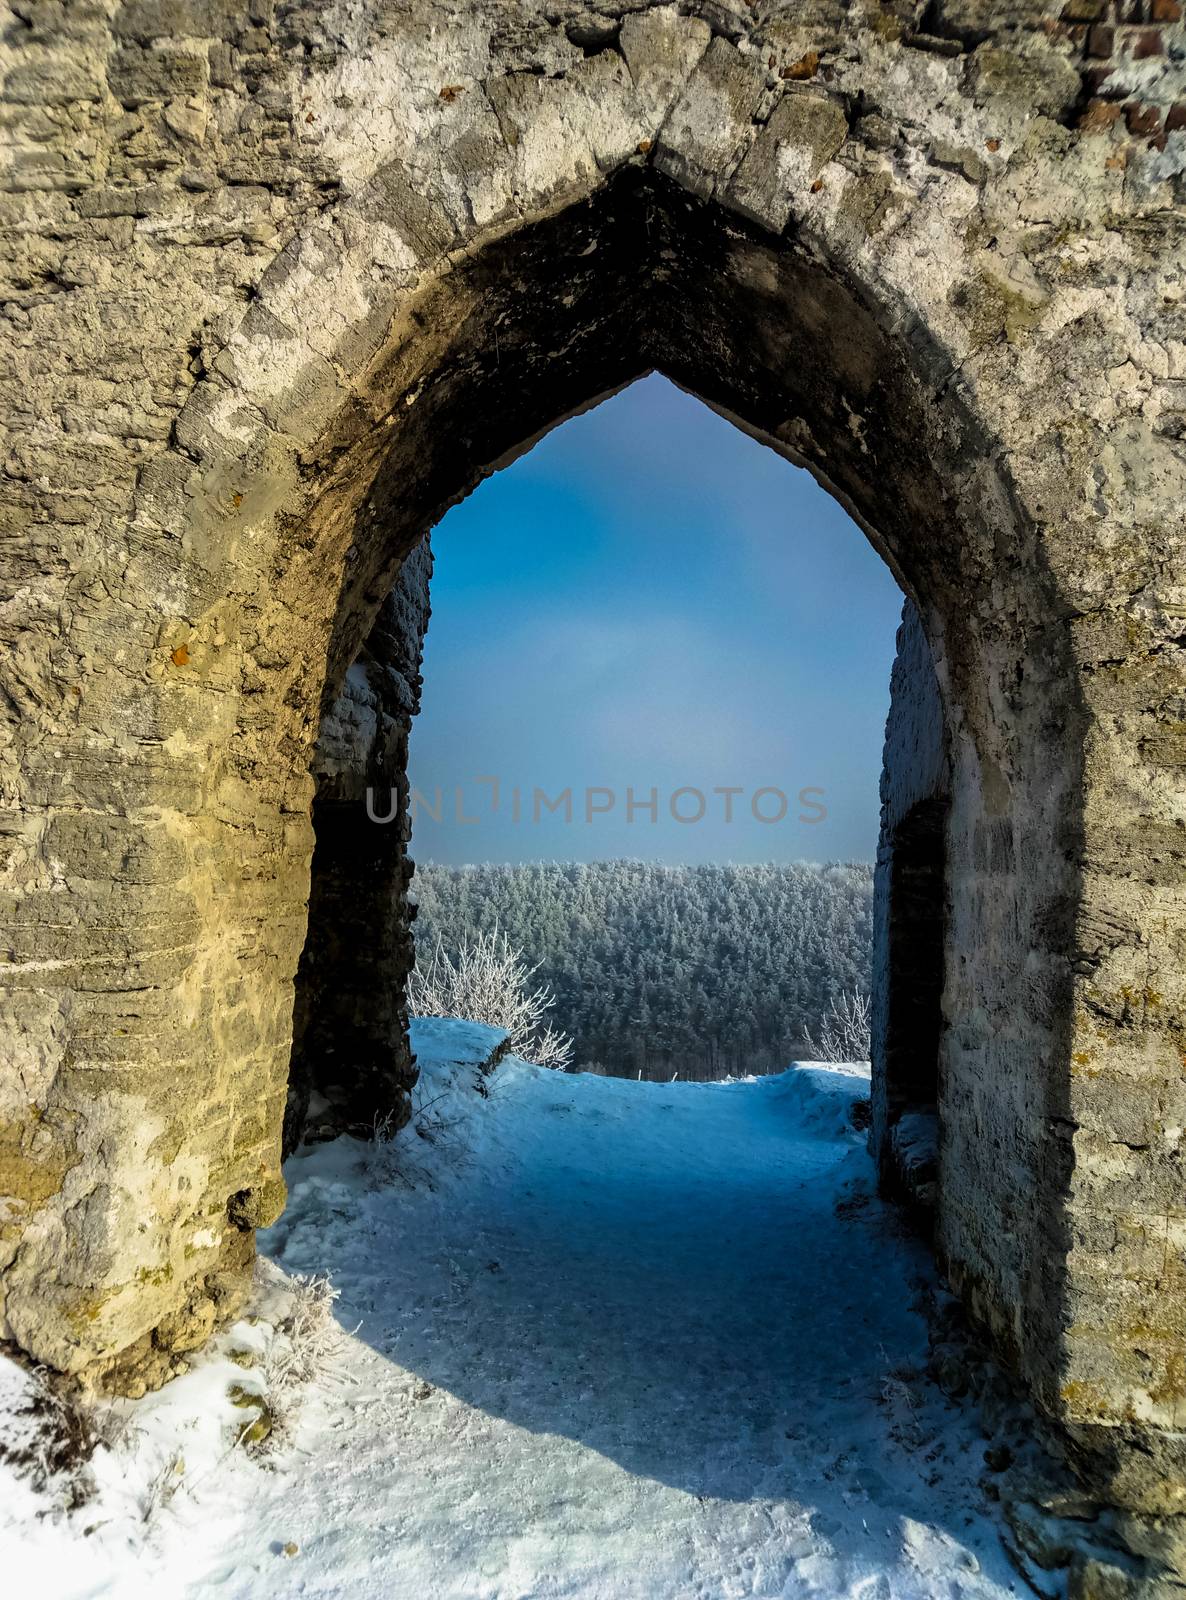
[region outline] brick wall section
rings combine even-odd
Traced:
[[[1160,153],[1168,150],[1170,134],[1186,131],[1186,37],[1181,0],[1070,0],[1061,13],[1058,26],[1080,52],[1085,101],[1077,125],[1088,133],[1103,133],[1121,121],[1128,134]]]

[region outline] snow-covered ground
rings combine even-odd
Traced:
[[[787,1596],[988,1600],[1025,1591],[1001,1549],[995,1511],[980,1495],[984,1446],[971,1413],[948,1402],[923,1374],[928,1341],[919,1298],[934,1286],[928,1254],[872,1196],[871,1165],[849,1115],[868,1084],[852,1072],[810,1068],[729,1084],[654,1084],[549,1072],[508,1058],[476,1093],[473,1066],[497,1036],[469,1025],[418,1024],[420,1126],[377,1148],[343,1139],[305,1151],[289,1164],[290,1206],[260,1243],[266,1258],[254,1311],[163,1392],[104,1414],[90,1501],[70,1514],[43,1515],[54,1489],[35,1494],[0,1466],[0,1567],[11,1595],[216,1600],[343,1596],[354,1600],[717,1599]],[[283,1373],[302,1337],[282,1329],[302,1300],[285,1276],[328,1273],[340,1293],[330,1353],[313,1348],[317,1377],[303,1385]],[[15,1430],[29,1378],[0,1362],[0,1405]],[[278,1425],[263,1443],[234,1442],[256,1418],[254,1390],[269,1391]]]

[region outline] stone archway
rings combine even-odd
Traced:
[[[542,8],[338,9],[178,40],[151,4],[64,36],[17,41],[8,90],[20,107],[37,81],[76,119],[31,172],[51,203],[17,209],[30,299],[24,385],[37,376],[11,478],[24,529],[9,551],[18,642],[5,671],[13,728],[6,748],[9,1073],[1,1122],[3,1332],[40,1360],[74,1371],[111,1363],[154,1382],[238,1300],[257,1227],[281,1205],[280,1134],[312,849],[310,757],[319,722],[420,535],[485,472],[573,409],[654,366],[819,475],[861,521],[919,606],[946,705],[952,748],[938,1242],[954,1281],[1044,1409],[1084,1447],[1118,1500],[1165,1510],[1186,1494],[1178,1442],[1186,1406],[1183,1280],[1180,762],[1181,348],[1159,322],[1179,291],[1173,75],[1142,72],[1138,112],[1112,116],[1129,91],[1123,28],[1111,101],[1095,101],[1079,23],[940,4],[924,29],[910,8],[671,6]],[[98,294],[110,305],[100,357],[79,374],[80,318]],[[29,151],[48,137],[30,112]]]

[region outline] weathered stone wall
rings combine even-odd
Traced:
[[[916,608],[907,600],[898,634],[880,780],[881,815],[874,878],[874,952],[872,1002],[872,1123],[869,1140],[886,1191],[933,1206],[938,1136],[940,1034],[946,894],[946,836],[949,806],[949,773],[943,709],[933,662]],[[903,1118],[909,1119],[902,1139],[897,1136]]]
[[[967,0],[607,5],[359,0],[291,8],[150,0],[86,9],[47,3],[14,9],[3,37],[4,416],[2,854],[4,1080],[0,1092],[0,1331],[44,1362],[78,1371],[109,1361],[149,1382],[241,1294],[255,1225],[275,1215],[296,971],[307,925],[316,731],[409,552],[453,499],[573,408],[656,366],[817,474],[860,519],[918,606],[944,702],[951,760],[939,1243],[956,1283],[1047,1412],[1094,1454],[1094,1472],[1131,1504],[1179,1507],[1186,1496],[1186,1208],[1183,1204],[1183,590],[1186,388],[1182,244],[1186,35],[1175,4]]]

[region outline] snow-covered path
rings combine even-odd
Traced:
[[[434,1143],[402,1135],[378,1163],[350,1140],[319,1147],[289,1164],[290,1207],[261,1245],[288,1272],[329,1272],[340,1291],[339,1322],[357,1332],[303,1406],[291,1439],[260,1463],[243,1458],[185,1507],[177,1496],[141,1570],[153,1593],[216,1600],[343,1596],[358,1600],[506,1600],[516,1597],[877,1597],[998,1597],[1020,1591],[978,1487],[984,1445],[970,1419],[925,1380],[926,1326],[914,1305],[933,1273],[926,1254],[872,1196],[870,1163],[848,1117],[862,1080],[814,1070],[727,1085],[658,1085],[552,1073],[509,1060],[490,1081],[489,1099],[472,1092],[472,1073],[428,1063],[425,1122],[445,1118]]]

